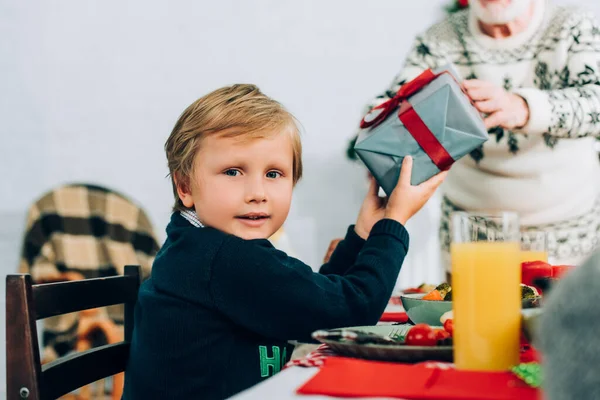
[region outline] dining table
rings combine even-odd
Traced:
[[[263,400],[268,399],[289,400],[294,399],[319,400],[331,399],[335,397],[320,395],[303,395],[295,393],[297,389],[319,372],[319,367],[305,367],[296,366],[289,367],[281,371],[274,376],[236,395],[230,398],[233,400]],[[381,397],[376,399],[382,399]]]
[[[268,399],[287,400],[295,399],[312,400],[320,400],[333,399],[338,397],[322,395],[305,395],[296,393],[297,389],[316,375],[319,371],[319,366],[301,366],[289,366],[270,378],[230,398],[232,400],[264,400]],[[407,321],[407,317],[401,304],[397,300],[399,296],[394,296],[390,301],[383,314],[379,324],[390,324]],[[374,399],[380,400],[385,399],[399,400],[398,398],[384,397],[360,397],[365,400]],[[317,350],[317,345],[301,344],[309,349],[313,350]]]
[[[231,397],[232,400],[263,400],[267,399],[288,400],[321,400],[346,398],[407,400],[414,399],[437,399],[432,394],[437,392],[451,395],[439,397],[445,399],[473,399],[481,400],[480,394],[485,392],[485,398],[497,400],[513,398],[526,399],[542,399],[541,391],[526,384],[509,371],[493,374],[464,371],[457,371],[451,362],[425,361],[413,364],[367,360],[337,354],[325,345],[304,345],[308,350],[291,361],[277,374]],[[406,323],[407,317],[400,302],[392,299],[385,311],[378,325]],[[412,386],[412,395],[405,397],[399,396],[396,388],[402,385]],[[522,353],[522,356],[531,357],[531,353]],[[335,394],[327,395],[323,392],[330,392]]]

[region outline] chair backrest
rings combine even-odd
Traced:
[[[125,371],[133,329],[133,314],[141,279],[139,266],[125,266],[125,274],[120,276],[34,285],[29,274],[20,274],[8,275],[6,279],[6,347],[7,369],[7,399],[29,399],[38,400],[55,399],[78,388],[101,379]],[[69,355],[40,366],[40,355],[37,336],[36,320],[77,311],[106,306],[115,304],[125,304],[125,322],[124,341],[98,347],[82,352]]]

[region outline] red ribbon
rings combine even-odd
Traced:
[[[428,84],[441,74],[433,74],[432,69],[427,69],[417,77],[402,86],[394,97],[374,108],[364,117],[360,124],[360,128],[364,129],[377,126],[384,120],[404,101],[409,97],[423,89]],[[371,121],[366,121],[365,118],[374,111],[381,109],[383,110]]]
[[[394,97],[374,108],[362,120],[360,126],[362,129],[375,127],[385,120],[399,105],[400,107],[398,114],[401,121],[411,135],[437,167],[442,171],[449,169],[455,161],[425,124],[407,100],[411,96],[421,90],[436,78],[447,71],[435,75],[430,69],[428,69],[413,80],[402,86]],[[373,120],[367,121],[365,120],[373,111],[381,109],[381,111]]]
[[[400,107],[399,116],[401,121],[409,132],[428,156],[438,168],[441,171],[448,170],[455,161],[419,116],[408,101],[404,101]]]

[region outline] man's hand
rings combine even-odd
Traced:
[[[526,125],[529,119],[529,108],[527,102],[521,97],[507,91],[501,87],[483,80],[472,79],[463,81],[463,86],[479,111],[488,115],[484,118],[484,122],[487,129],[495,127],[499,127],[507,129],[516,129],[521,128]]]

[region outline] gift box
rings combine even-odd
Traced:
[[[413,157],[412,184],[417,185],[425,181],[443,170],[448,170],[453,163],[484,143],[489,137],[481,116],[459,84],[460,77],[451,64],[434,70],[428,69],[416,78],[402,86],[393,98],[374,108],[362,119],[360,131],[354,149],[360,159],[364,162],[386,194],[389,195],[397,184],[403,158],[409,155]]]

